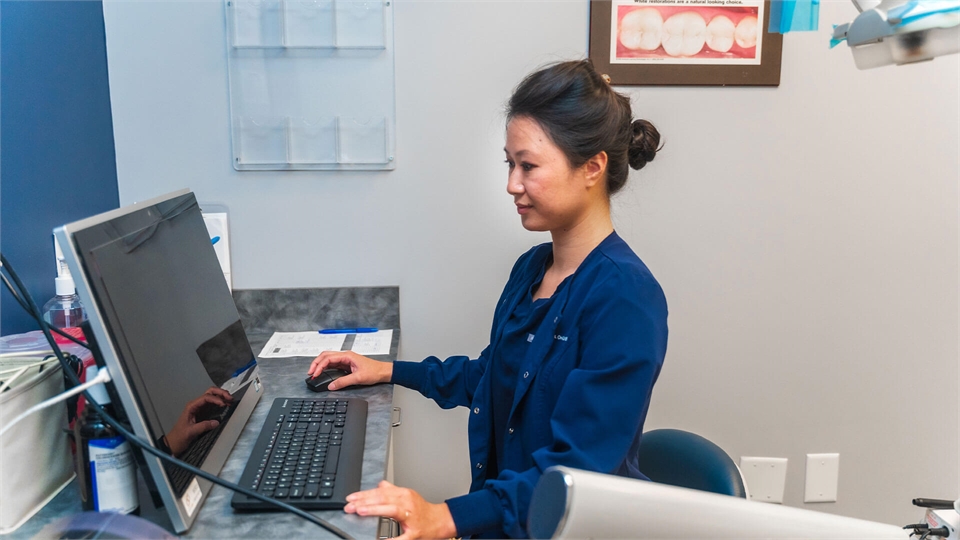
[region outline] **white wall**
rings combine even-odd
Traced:
[[[853,5],[832,1],[821,6],[821,32],[785,35],[780,88],[628,88],[638,115],[652,120],[662,132],[667,146],[615,202],[617,228],[660,279],[669,301],[671,336],[666,364],[651,407],[648,426],[691,429],[713,439],[731,454],[789,457],[786,504],[802,506],[804,453],[840,452],[839,502],[808,508],[895,523],[908,523],[922,515],[908,504],[916,496],[952,498],[960,494],[958,397],[958,180],[960,176],[960,55],[912,66],[858,72],[846,47],[827,49],[828,29],[855,16]],[[104,5],[121,204],[185,187],[230,209],[236,288],[378,285],[400,285],[404,358],[478,352],[487,342],[492,309],[516,255],[545,237],[523,231],[505,188],[502,107],[514,85],[528,72],[549,61],[582,57],[586,52],[587,2],[395,1],[397,117],[397,170],[377,173],[237,172],[231,168],[222,3],[212,0],[173,2],[106,0]],[[438,500],[464,492],[469,482],[464,413],[441,409],[402,388],[403,426],[397,430],[396,480]]]

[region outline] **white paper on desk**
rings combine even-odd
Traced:
[[[324,351],[341,351],[346,336],[342,334],[321,334],[317,331],[307,331],[305,332],[275,332],[258,356],[262,358],[313,357]]]
[[[355,335],[355,339],[351,349],[352,351],[362,355],[386,355],[390,353],[390,348],[392,341],[393,329],[388,329],[370,333],[360,333]]]

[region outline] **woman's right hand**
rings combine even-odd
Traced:
[[[392,379],[393,364],[389,362],[381,362],[358,354],[351,351],[325,351],[315,358],[308,371],[308,375],[312,377],[320,374],[326,368],[337,368],[350,372],[350,375],[343,376],[330,384],[328,390],[334,390],[354,385],[369,385],[388,382]]]

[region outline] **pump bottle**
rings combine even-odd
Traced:
[[[73,279],[59,246],[55,240],[55,246],[58,265],[58,274],[55,280],[56,295],[43,306],[43,317],[46,322],[58,328],[79,328],[81,323],[87,319],[85,311],[76,292]]]

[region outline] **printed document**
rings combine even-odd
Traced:
[[[390,347],[392,342],[393,330],[389,329],[370,333],[360,333],[356,334],[351,350],[362,355],[386,355],[390,353]]]
[[[258,356],[264,358],[309,357],[314,357],[325,351],[341,351],[346,336],[342,334],[321,334],[316,330],[301,332],[275,332]]]

